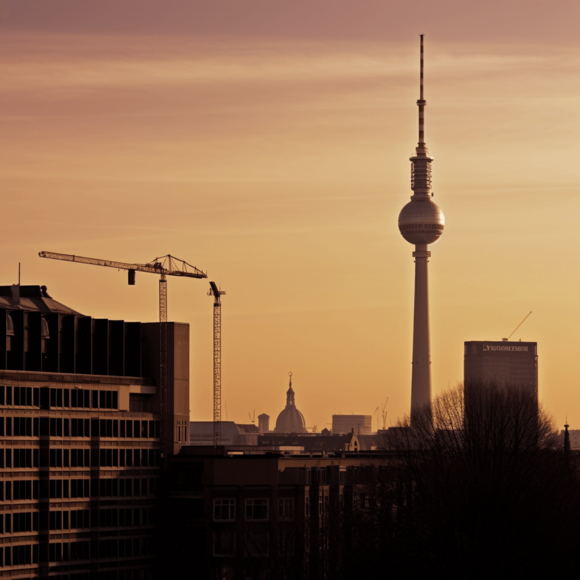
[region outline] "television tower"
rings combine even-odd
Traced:
[[[423,35],[420,35],[420,98],[417,102],[419,109],[419,140],[415,156],[411,158],[411,188],[413,192],[410,202],[405,205],[399,215],[398,224],[401,235],[410,243],[415,245],[413,256],[415,260],[415,284],[411,409],[411,426],[413,422],[413,415],[421,408],[431,404],[431,386],[428,285],[428,258],[432,255],[427,246],[435,242],[442,234],[445,222],[443,213],[432,200],[431,181],[431,165],[433,158],[429,157],[425,141],[425,110],[426,102],[424,98],[424,60]]]

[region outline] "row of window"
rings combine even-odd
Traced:
[[[4,567],[11,566],[18,566],[35,563],[36,564],[39,560],[39,547],[38,543],[33,545],[24,545],[8,546],[4,548],[0,547],[0,566]]]
[[[141,568],[133,568],[135,569],[113,570],[102,570],[98,572],[88,573],[81,573],[57,575],[51,575],[50,580],[103,580],[144,580],[149,577],[148,570]]]
[[[269,500],[261,498],[247,498],[245,501],[245,520],[250,521],[265,521],[269,519]],[[235,521],[236,517],[236,499],[232,498],[220,498],[213,500],[213,517],[214,521]],[[283,520],[294,520],[295,503],[293,498],[280,498],[278,501],[278,519]]]
[[[10,534],[27,532],[72,530],[102,527],[141,527],[155,524],[155,514],[153,506],[148,508],[106,508],[98,510],[82,510],[37,512],[0,513],[0,534]]]
[[[82,572],[70,574],[65,574],[51,575],[49,580],[89,580],[93,579],[104,580],[145,580],[148,576],[148,569],[140,568],[132,568],[134,569],[110,570],[99,571],[98,573]],[[38,577],[33,577],[33,580],[38,580]]]
[[[9,546],[0,549],[0,567],[20,566],[30,564],[37,564],[41,561],[54,563],[61,562],[72,562],[93,559],[122,558],[153,555],[154,543],[150,537],[131,538],[104,540],[92,542],[84,541],[68,543],[52,543],[48,545],[41,545],[37,544]]]
[[[35,407],[44,409],[55,408],[81,408],[104,409],[118,409],[118,392],[109,390],[91,390],[77,387],[72,389],[64,388],[5,386],[0,386],[0,406],[29,407]]]
[[[96,427],[93,423],[92,432],[92,437],[99,436],[102,438],[158,438],[160,437],[160,421],[130,420],[105,420],[101,419],[100,421],[98,433],[96,433]]]
[[[160,451],[157,449],[101,449],[100,452],[99,462],[100,466],[111,467],[155,467],[160,465]]]
[[[246,521],[266,521],[270,519],[269,506],[269,500],[261,498],[249,498],[245,500],[245,508],[244,517]],[[236,520],[236,499],[232,498],[219,498],[213,500],[213,520],[223,522]],[[295,516],[295,503],[293,498],[280,498],[278,501],[278,520],[293,520]],[[329,508],[329,495],[319,495],[317,508],[319,516],[327,513]],[[310,518],[311,512],[310,496],[305,496],[305,516]],[[354,504],[357,509],[365,506],[360,500],[359,496],[355,496]],[[341,493],[338,500],[342,503],[343,499],[343,495]]]
[[[279,481],[281,484],[304,485],[325,485],[333,483],[345,484],[347,480],[347,471],[346,467],[329,466],[327,467],[314,467],[288,468],[279,473]]]
[[[0,417],[0,436],[29,437],[85,437],[158,439],[160,435],[160,422],[143,420],[120,420],[69,418],[29,417]]]
[[[244,556],[249,557],[268,557],[270,554],[270,534],[265,531],[248,531],[239,535],[239,541],[243,542],[243,548]],[[236,532],[229,530],[223,530],[213,532],[213,556],[220,557],[233,557],[236,553]],[[278,556],[293,556],[295,551],[296,530],[279,530],[276,536],[276,551]]]
[[[106,467],[154,467],[160,464],[160,451],[155,449],[102,449],[98,450],[80,449],[57,449],[43,450],[26,448],[22,449],[18,448],[0,449],[0,468],[22,468],[55,467],[68,468],[97,466]]]
[[[107,527],[141,527],[155,524],[155,515],[154,508],[149,508],[108,508],[97,510],[82,510],[39,512],[0,513],[0,534],[10,534],[27,532],[73,530],[88,528]]]
[[[26,480],[0,481],[0,501],[48,499],[68,499],[106,497],[127,497],[156,496],[158,489],[158,480],[154,478],[129,478],[109,479],[103,478],[99,479],[68,479],[62,480],[58,479],[46,480]]]

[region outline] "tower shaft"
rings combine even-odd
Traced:
[[[428,244],[417,244],[413,255],[415,259],[415,286],[414,309],[413,346],[412,373],[411,414],[411,423],[413,423],[413,415],[421,408],[430,405],[431,397],[431,373],[429,317],[428,282],[428,259],[432,253],[428,251]]]

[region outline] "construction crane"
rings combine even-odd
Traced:
[[[386,423],[387,413],[386,409],[388,402],[389,399],[388,396],[382,408],[381,413],[382,417],[383,429],[384,431],[386,428]]]
[[[160,333],[160,367],[159,380],[160,402],[160,435],[162,456],[166,455],[169,447],[167,423],[167,312],[168,305],[167,300],[167,276],[177,276],[193,278],[207,278],[207,274],[196,267],[170,255],[159,257],[146,264],[128,263],[84,257],[60,253],[41,251],[39,257],[91,265],[108,267],[128,271],[128,285],[135,285],[136,271],[160,275],[159,284],[159,311]]]
[[[502,341],[507,342],[525,321],[532,313],[532,311],[530,311],[524,318],[520,323],[514,330],[507,338],[502,338]]]
[[[214,443],[214,448],[221,444],[221,296],[225,295],[225,291],[220,290],[214,282],[210,280],[210,289],[207,294],[214,297],[213,338],[213,383],[214,387],[213,400]]]
[[[379,406],[377,406],[377,407],[373,413],[371,419],[371,432],[372,430],[372,422],[374,418],[374,416],[377,412],[379,410]],[[377,419],[377,432],[378,430],[378,417]]]

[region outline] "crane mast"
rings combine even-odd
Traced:
[[[167,280],[165,274],[161,274],[159,281],[159,342],[160,360],[159,373],[160,395],[160,438],[163,456],[167,452],[168,442],[167,409],[167,388],[168,384],[167,375],[168,350],[167,345]]]
[[[213,280],[210,284],[210,289],[207,294],[214,297],[213,312],[214,312],[213,321],[213,387],[214,385],[213,400],[214,448],[221,444],[221,296],[226,292],[219,289]]]
[[[168,307],[167,284],[167,276],[176,276],[194,278],[207,278],[207,274],[196,267],[170,255],[159,257],[146,264],[129,263],[51,252],[41,251],[38,256],[45,258],[113,268],[128,271],[128,285],[135,285],[135,275],[136,271],[160,275],[159,284],[159,338],[160,366],[159,370],[160,418],[160,436],[162,455],[166,455],[171,444],[168,432],[167,413],[168,383],[167,379],[168,349],[167,345],[168,339],[167,317]]]

